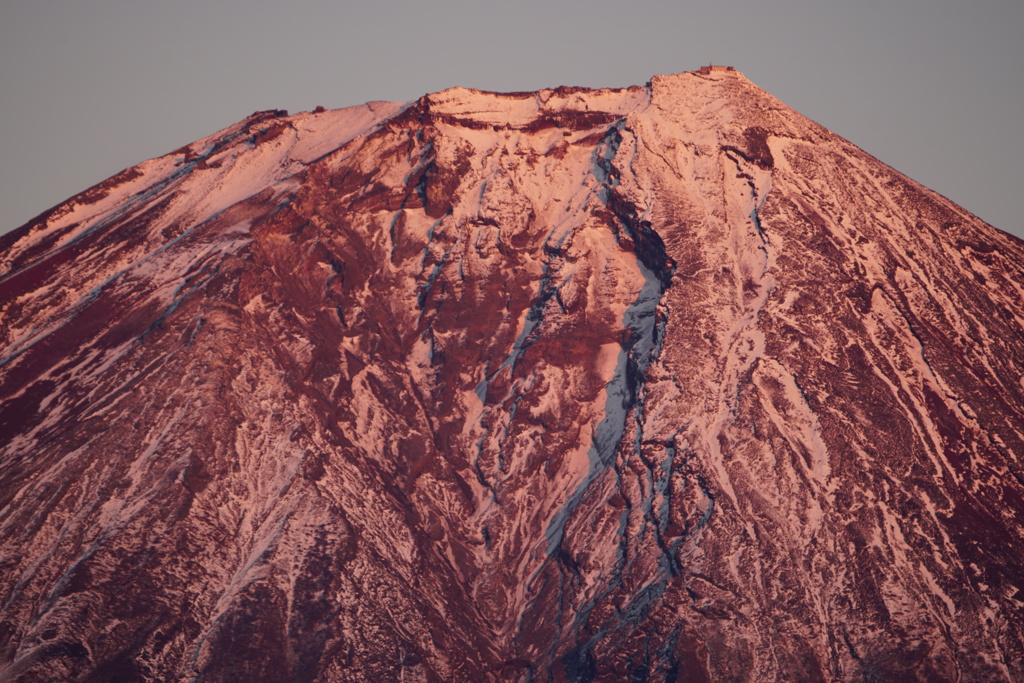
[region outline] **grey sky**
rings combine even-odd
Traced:
[[[0,233],[19,226],[38,213],[122,169],[209,134],[259,109],[284,108],[294,112],[322,105],[333,108],[375,100],[407,100],[455,85],[492,90],[529,90],[560,85],[619,86],[644,83],[654,74],[690,70],[707,63],[731,64],[786,103],[1005,231],[1024,237],[1018,206],[1019,163],[1024,156],[1024,40],[1024,3],[1019,0],[857,0],[814,0],[671,2],[666,0],[471,2],[240,0],[0,0]]]

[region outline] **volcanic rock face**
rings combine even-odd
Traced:
[[[117,175],[0,241],[0,680],[531,680],[1024,680],[1024,246],[786,107],[734,71],[656,77],[644,88],[499,94],[453,89],[404,105],[380,103],[314,114],[260,113],[210,138]]]

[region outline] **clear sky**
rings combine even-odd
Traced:
[[[308,110],[319,104],[332,109],[373,100],[405,101],[455,85],[491,90],[531,90],[565,84],[597,87],[642,84],[655,74],[691,70],[709,62],[733,66],[786,103],[1003,230],[1024,237],[1019,208],[1024,140],[1024,0],[763,0],[759,2],[663,0],[517,1],[297,0],[0,0],[0,233],[15,228],[51,206],[127,167],[203,137],[260,109]]]

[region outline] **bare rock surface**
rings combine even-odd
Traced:
[[[0,680],[305,681],[1024,680],[1024,246],[802,116],[732,71],[657,76],[644,88],[499,94],[454,88],[407,104],[383,103],[312,113],[261,112],[220,133],[117,175],[0,239]]]

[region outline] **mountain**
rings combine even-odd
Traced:
[[[261,112],[219,133],[116,175],[0,240],[0,680],[387,681],[1024,680],[1024,242],[1000,232],[789,108],[731,69],[704,68],[624,89],[571,88],[502,94],[455,88],[405,104],[383,103],[312,113]]]

